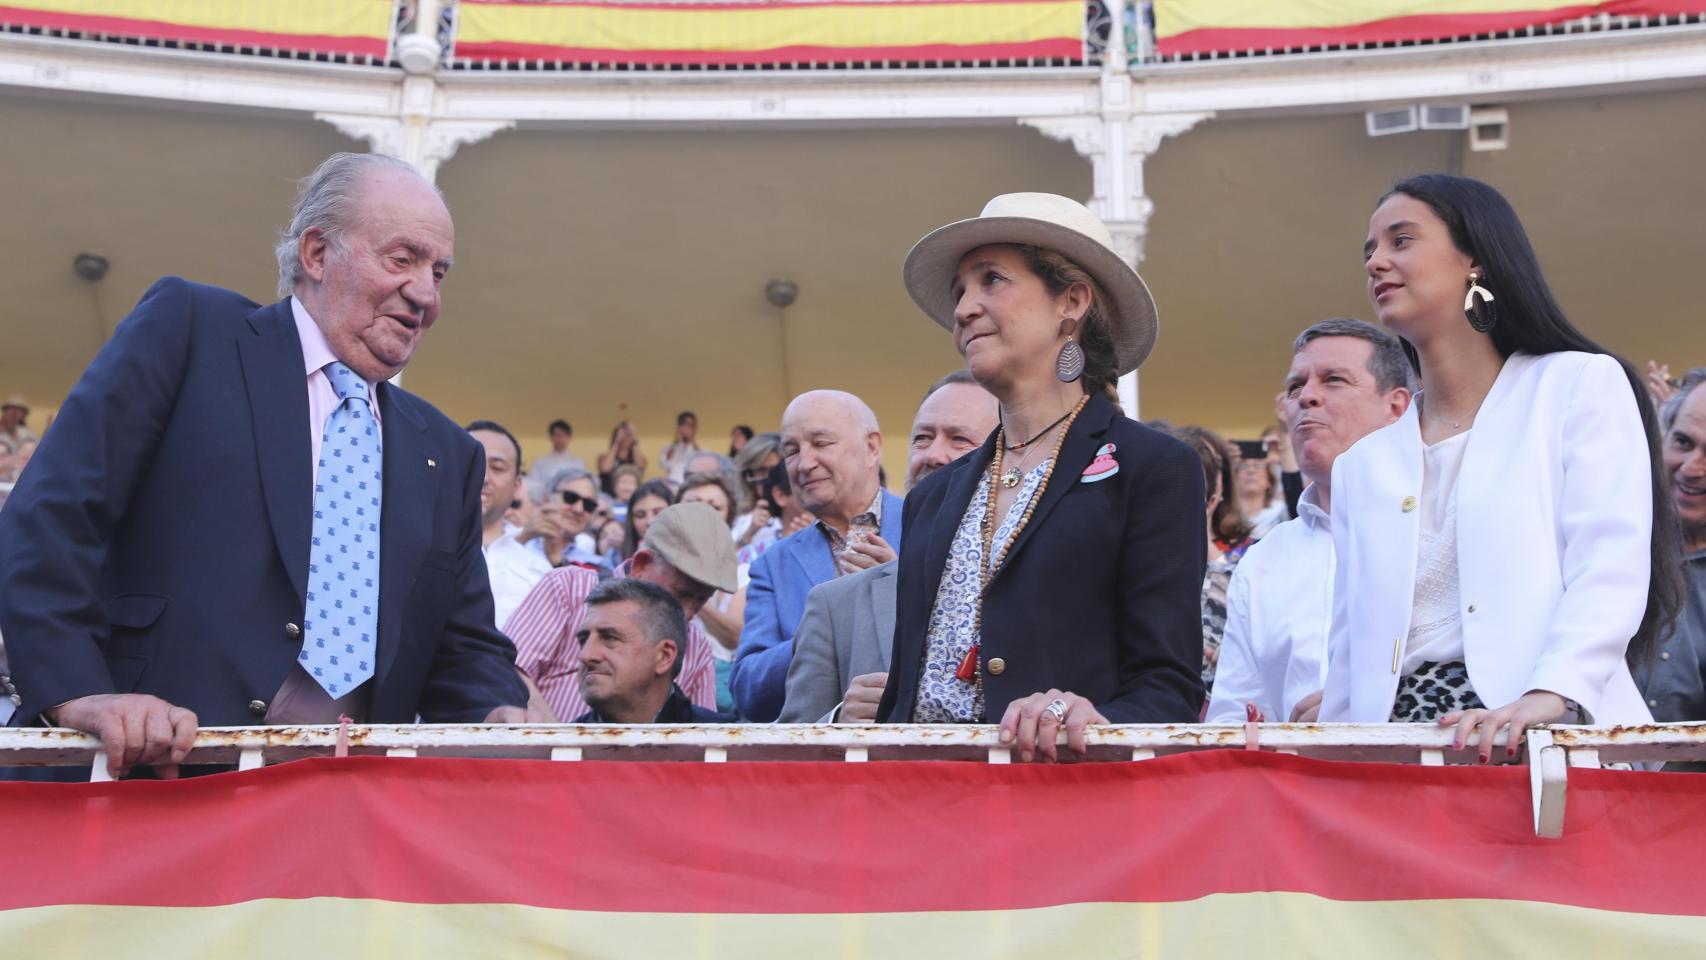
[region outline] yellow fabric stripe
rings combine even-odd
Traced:
[[[694,10],[690,4],[672,9],[608,6],[464,4],[460,9],[458,38],[461,43],[511,42],[580,49],[747,51],[792,46],[859,48],[948,44],[971,45],[1022,42],[1082,35],[1083,6],[1078,1],[1042,0],[1038,2],[835,5],[803,7]]]
[[[294,960],[317,956],[412,959],[439,957],[729,958],[733,960],[870,957],[987,960],[993,957],[1177,957],[1280,960],[1292,957],[1379,957],[1383,960],[1479,960],[1486,957],[1533,956],[1556,960],[1698,956],[1706,939],[1706,918],[1610,912],[1526,901],[1469,900],[1341,902],[1298,893],[1217,894],[1192,902],[1156,904],[1081,904],[1031,910],[832,915],[594,913],[500,904],[429,905],[347,899],[267,900],[220,907],[166,908],[69,905],[0,912],[0,939],[16,957],[99,958],[241,957],[245,960]]]
[[[1267,29],[1302,29],[1339,27],[1405,17],[1554,10],[1566,7],[1589,5],[1595,0],[1564,2],[1557,0],[1329,0],[1176,0],[1166,0],[1155,5],[1158,36],[1169,37],[1192,30],[1210,28]]]
[[[393,8],[391,0],[169,0],[0,0],[2,6],[83,16],[112,17],[206,28],[239,30],[281,34],[374,37],[389,37]]]

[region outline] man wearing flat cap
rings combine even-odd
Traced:
[[[687,624],[684,637],[673,637],[677,664],[670,678],[691,704],[710,712],[716,705],[715,668],[709,638],[694,618],[717,589],[732,593],[738,589],[736,556],[727,526],[712,507],[701,503],[681,503],[664,509],[653,521],[641,545],[618,578],[643,581],[663,589],[680,607]],[[602,586],[593,572],[570,566],[551,571],[528,595],[504,628],[517,647],[517,666],[535,682],[555,716],[565,722],[576,721],[594,707],[584,685],[581,634],[591,614],[592,598]]]

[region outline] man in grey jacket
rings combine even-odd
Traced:
[[[786,682],[786,697],[779,723],[873,722],[886,681],[894,630],[897,562],[893,561],[818,585],[808,595],[803,616],[794,636],[794,649]],[[997,405],[993,396],[961,369],[932,385],[917,412],[910,435],[907,486],[909,490],[929,474],[981,446],[997,424]]]

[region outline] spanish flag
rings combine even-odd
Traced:
[[[1706,956],[1706,901],[1698,870],[1706,851],[1706,777],[1572,769],[1563,839],[1535,837],[1525,769],[1347,763],[1219,750],[1140,761],[1029,767],[955,762],[566,762],[408,758],[327,758],[176,782],[0,785],[6,850],[0,876],[0,945],[17,958],[344,957],[831,958],[1381,958],[1677,958]]]
[[[1618,0],[1562,3],[1555,0],[1162,0],[1155,4],[1157,47],[1162,55],[1229,53],[1462,38],[1558,23],[1598,14],[1644,16],[1706,13],[1706,0]]]
[[[243,46],[382,59],[386,56],[395,6],[393,0],[0,0],[0,24],[189,43]]]
[[[961,62],[1036,58],[1082,60],[1085,9],[1083,0],[717,0],[710,2],[676,2],[461,0],[455,54],[458,59],[662,65],[747,65],[903,61]]]

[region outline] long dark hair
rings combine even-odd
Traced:
[[[1428,174],[1399,181],[1381,200],[1400,193],[1427,204],[1446,225],[1456,248],[1479,263],[1484,277],[1481,283],[1496,294],[1497,319],[1490,336],[1500,355],[1507,358],[1517,351],[1537,355],[1570,350],[1608,355],[1622,366],[1636,401],[1649,448],[1653,509],[1650,582],[1646,611],[1627,653],[1631,662],[1640,662],[1657,653],[1683,604],[1680,531],[1666,484],[1658,419],[1640,374],[1627,360],[1593,342],[1568,321],[1548,285],[1526,233],[1513,207],[1495,188],[1476,180],[1443,174]],[[1403,340],[1405,351],[1420,369],[1413,345]]]
[[[675,490],[663,479],[653,479],[638,486],[628,501],[628,509],[624,520],[625,538],[622,553],[625,560],[631,558],[640,546],[634,523],[634,508],[643,498],[654,497],[664,500],[667,505],[672,505],[677,502]]]

